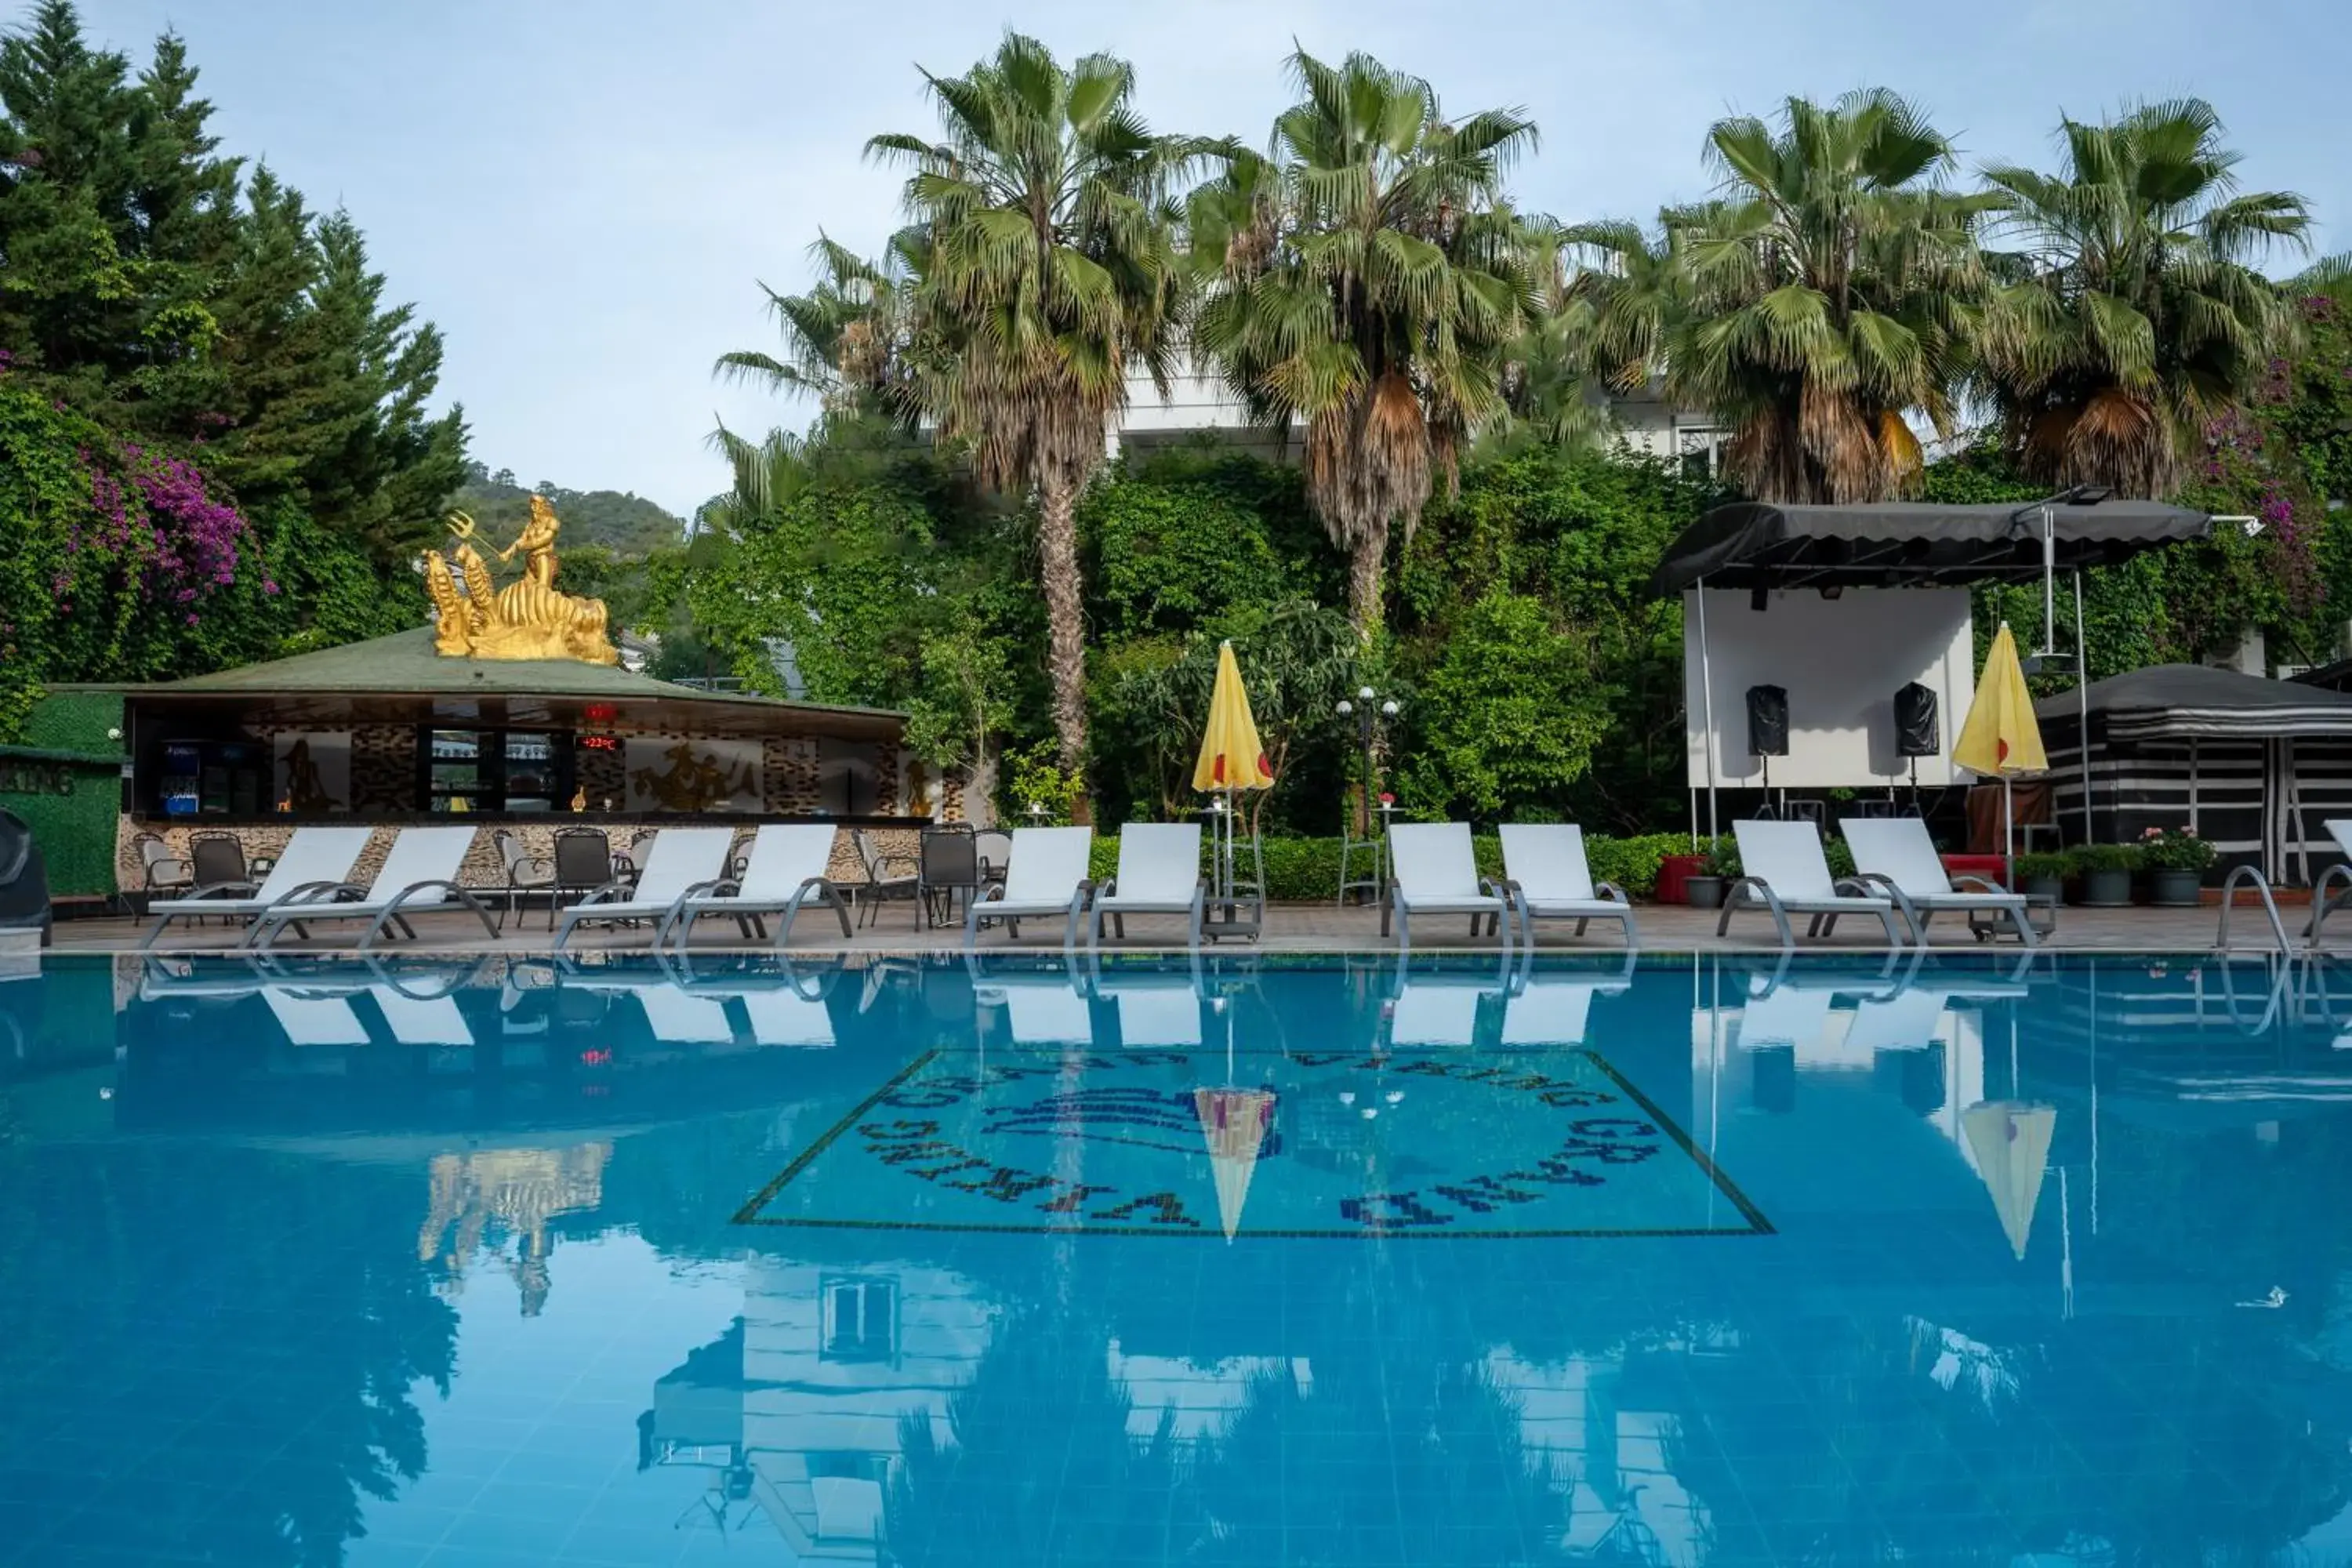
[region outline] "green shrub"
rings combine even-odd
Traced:
[[[2219,858],[2213,844],[2185,826],[2177,830],[2150,826],[2137,844],[2131,847],[2137,853],[2142,868],[2208,871]]]
[[[2034,852],[2017,856],[2014,862],[2015,877],[2021,882],[2035,879],[2063,879],[2073,872],[2075,864],[2073,856],[2065,852]]]
[[[1263,845],[1267,896],[1277,902],[1333,901],[1339,893],[1341,842],[1338,837],[1266,837]],[[1615,883],[1634,898],[1647,898],[1654,892],[1661,862],[1665,856],[1688,852],[1689,837],[1684,834],[1664,834],[1622,838],[1588,835],[1584,842],[1593,879]],[[1115,875],[1118,843],[1116,833],[1098,834],[1092,846],[1089,874],[1098,883]],[[1480,834],[1472,840],[1480,875],[1499,879],[1503,868],[1499,837]],[[1238,845],[1239,868],[1244,879],[1250,874],[1250,851],[1245,840]],[[1369,875],[1369,858],[1360,855],[1349,866],[1352,876]]]
[[[1736,837],[1728,834],[1717,837],[1703,849],[1706,858],[1703,869],[1704,874],[1721,878],[1737,879],[1742,875],[1741,862]]]
[[[1595,881],[1614,883],[1632,896],[1647,898],[1654,894],[1663,859],[1668,856],[1690,853],[1692,841],[1687,834],[1669,833],[1619,838],[1587,837],[1587,855]]]
[[[2137,869],[2141,862],[2140,853],[2135,847],[2116,844],[2092,844],[2080,847],[2070,853],[2073,865],[2077,872],[2105,871],[2130,871]]]

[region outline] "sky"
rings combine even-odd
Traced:
[[[320,209],[349,208],[395,300],[412,300],[447,339],[442,396],[465,406],[475,457],[527,482],[635,491],[683,514],[724,485],[705,438],[718,421],[746,433],[807,423],[810,406],[713,381],[711,363],[727,349],[774,346],[759,282],[797,293],[813,279],[806,249],[821,230],[869,255],[899,220],[898,178],[861,156],[870,134],[936,130],[918,67],[950,75],[983,56],[1008,27],[1035,35],[1065,58],[1105,48],[1137,65],[1139,109],[1156,130],[1265,140],[1272,117],[1293,100],[1282,64],[1294,45],[1326,58],[1360,49],[1431,79],[1448,114],[1510,105],[1537,120],[1542,145],[1512,179],[1521,206],[1567,219],[1643,216],[1708,189],[1700,153],[1707,125],[1730,111],[1769,115],[1782,100],[1883,84],[1913,99],[1957,142],[1964,161],[2051,163],[2059,114],[2094,119],[2134,100],[2199,94],[2221,110],[2247,188],[2299,191],[2320,216],[2322,251],[2352,249],[2352,115],[2339,91],[2352,16],[2345,0],[1980,0],[1969,5],[1559,0],[1445,5],[1308,0],[1050,0],[795,4],[749,0],[81,0],[92,38],[141,59],[166,26],[186,38],[226,152],[266,161]]]

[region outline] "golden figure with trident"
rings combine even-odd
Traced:
[[[542,496],[530,497],[530,519],[515,541],[495,553],[502,564],[520,552],[525,561],[521,579],[496,589],[487,563],[473,545],[478,525],[465,512],[453,513],[448,523],[457,546],[446,560],[438,552],[425,552],[424,566],[428,590],[438,613],[436,647],[445,656],[509,659],[565,658],[606,665],[618,664],[618,656],[606,637],[607,609],[601,601],[565,595],[553,587],[558,563],[554,547],[561,524],[551,504]]]

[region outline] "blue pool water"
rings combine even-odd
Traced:
[[[897,960],[786,971],[767,961],[610,965],[69,961],[0,982],[0,1564],[417,1565],[892,1563],[916,1564],[2340,1563],[2352,1542],[2352,971],[2187,958],[2016,961],[1956,953],[1913,967],[1717,957],[1475,966],[1338,960],[1080,969]]]

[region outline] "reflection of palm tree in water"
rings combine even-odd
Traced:
[[[1150,1438],[1136,1439],[1128,1431],[1132,1400],[1108,1371],[1106,1333],[1055,1311],[1034,1308],[1016,1311],[1000,1326],[970,1382],[948,1402],[953,1443],[940,1442],[927,1415],[901,1422],[902,1464],[894,1469],[886,1497],[886,1561],[909,1568],[996,1563],[1031,1568],[1036,1565],[1160,1561],[1171,1542],[1187,1540],[1177,1501],[1177,1443],[1168,1415]]]
[[[1400,1561],[1419,1564],[1534,1562],[1559,1531],[1562,1503],[1547,1460],[1523,1447],[1515,1404],[1481,1364],[1412,1346],[1408,1334],[1403,1343],[1367,1338],[1358,1353],[1312,1357],[1311,1387],[1302,1387],[1297,1363],[1254,1375],[1244,1405],[1202,1456],[1197,1470],[1201,1510],[1211,1522],[1194,1556],[1202,1563],[1252,1565],[1276,1562],[1333,1565]]]
[[[105,1435],[90,1464],[120,1460],[126,1442],[141,1451],[140,1473],[171,1481],[175,1496],[209,1499],[200,1517],[185,1502],[79,1508],[44,1563],[79,1553],[117,1563],[177,1560],[197,1543],[216,1562],[244,1568],[331,1568],[363,1531],[363,1513],[423,1474],[428,1462],[420,1385],[451,1388],[457,1321],[404,1242],[414,1223],[414,1184],[400,1169],[281,1156],[194,1142],[163,1147],[52,1147],[28,1152],[31,1190],[79,1194],[89,1206],[81,1224],[40,1217],[33,1205],[0,1202],[0,1255],[11,1262],[0,1330],[9,1346],[42,1348],[61,1366],[107,1371],[77,1379],[72,1396],[79,1421]],[[203,1405],[200,1426],[158,1425],[158,1413]],[[0,1409],[9,1408],[8,1365],[0,1364]]]

